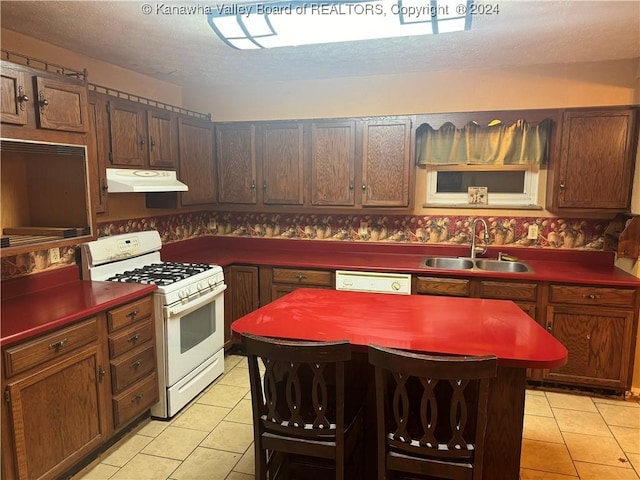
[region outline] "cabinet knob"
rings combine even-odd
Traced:
[[[354,190],[354,183],[355,182],[351,181],[349,183],[349,190]]]
[[[362,191],[364,192],[366,189],[366,184],[364,183],[362,183]]]
[[[39,95],[39,100],[40,112],[43,113],[46,106],[50,105],[49,104],[48,100],[47,100],[43,91],[40,91],[38,97]]]
[[[150,146],[152,150],[153,148],[156,144],[155,140],[154,140],[153,136],[150,136]]]
[[[562,189],[564,189],[566,186],[565,182],[562,179],[559,185],[559,188]]]
[[[250,187],[253,190],[257,189],[256,188],[256,183],[254,179],[252,179]]]
[[[552,331],[552,324],[553,323],[549,322],[546,327],[547,331],[551,333]]]
[[[17,99],[20,106],[19,105],[20,110],[24,111],[25,107],[25,103],[29,101],[29,97],[24,92],[23,86],[19,86],[18,89],[18,94]]]
[[[267,188],[267,183],[265,182],[263,182],[263,187],[262,185],[263,190],[266,190]]]

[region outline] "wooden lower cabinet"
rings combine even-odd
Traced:
[[[309,288],[334,289],[335,285],[334,272],[329,270],[322,270],[295,268],[276,268],[264,267],[260,269],[260,282],[261,304],[266,304],[283,296],[299,288]]]
[[[231,324],[237,319],[253,311],[259,307],[259,274],[258,267],[254,266],[233,265],[224,269],[225,282],[227,285],[225,292],[225,319],[224,344],[225,350],[230,348],[233,343],[231,328]]]
[[[2,348],[2,388],[3,392],[1,432],[2,436],[2,479],[56,479],[71,471],[96,452],[111,438],[150,408],[158,399],[158,387],[155,358],[155,331],[153,327],[152,296],[148,296],[40,336]]]

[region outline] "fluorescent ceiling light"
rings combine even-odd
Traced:
[[[228,45],[237,49],[254,49],[340,42],[433,34],[470,30],[474,0],[430,0],[324,1],[277,1],[219,4],[208,16],[208,22],[215,33]]]

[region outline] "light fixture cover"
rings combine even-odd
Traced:
[[[470,30],[474,0],[415,0],[309,1],[275,1],[266,2],[221,4],[208,14],[209,25],[225,44],[236,49],[256,49],[397,37],[423,35]]]

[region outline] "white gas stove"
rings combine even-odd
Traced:
[[[162,244],[158,231],[147,231],[106,237],[81,245],[82,272],[83,279],[95,281],[111,281],[158,285],[154,298],[160,402],[150,410],[154,417],[170,418],[223,372],[224,364],[223,338],[224,318],[224,276],[221,266],[197,263],[162,262],[160,252]]]

